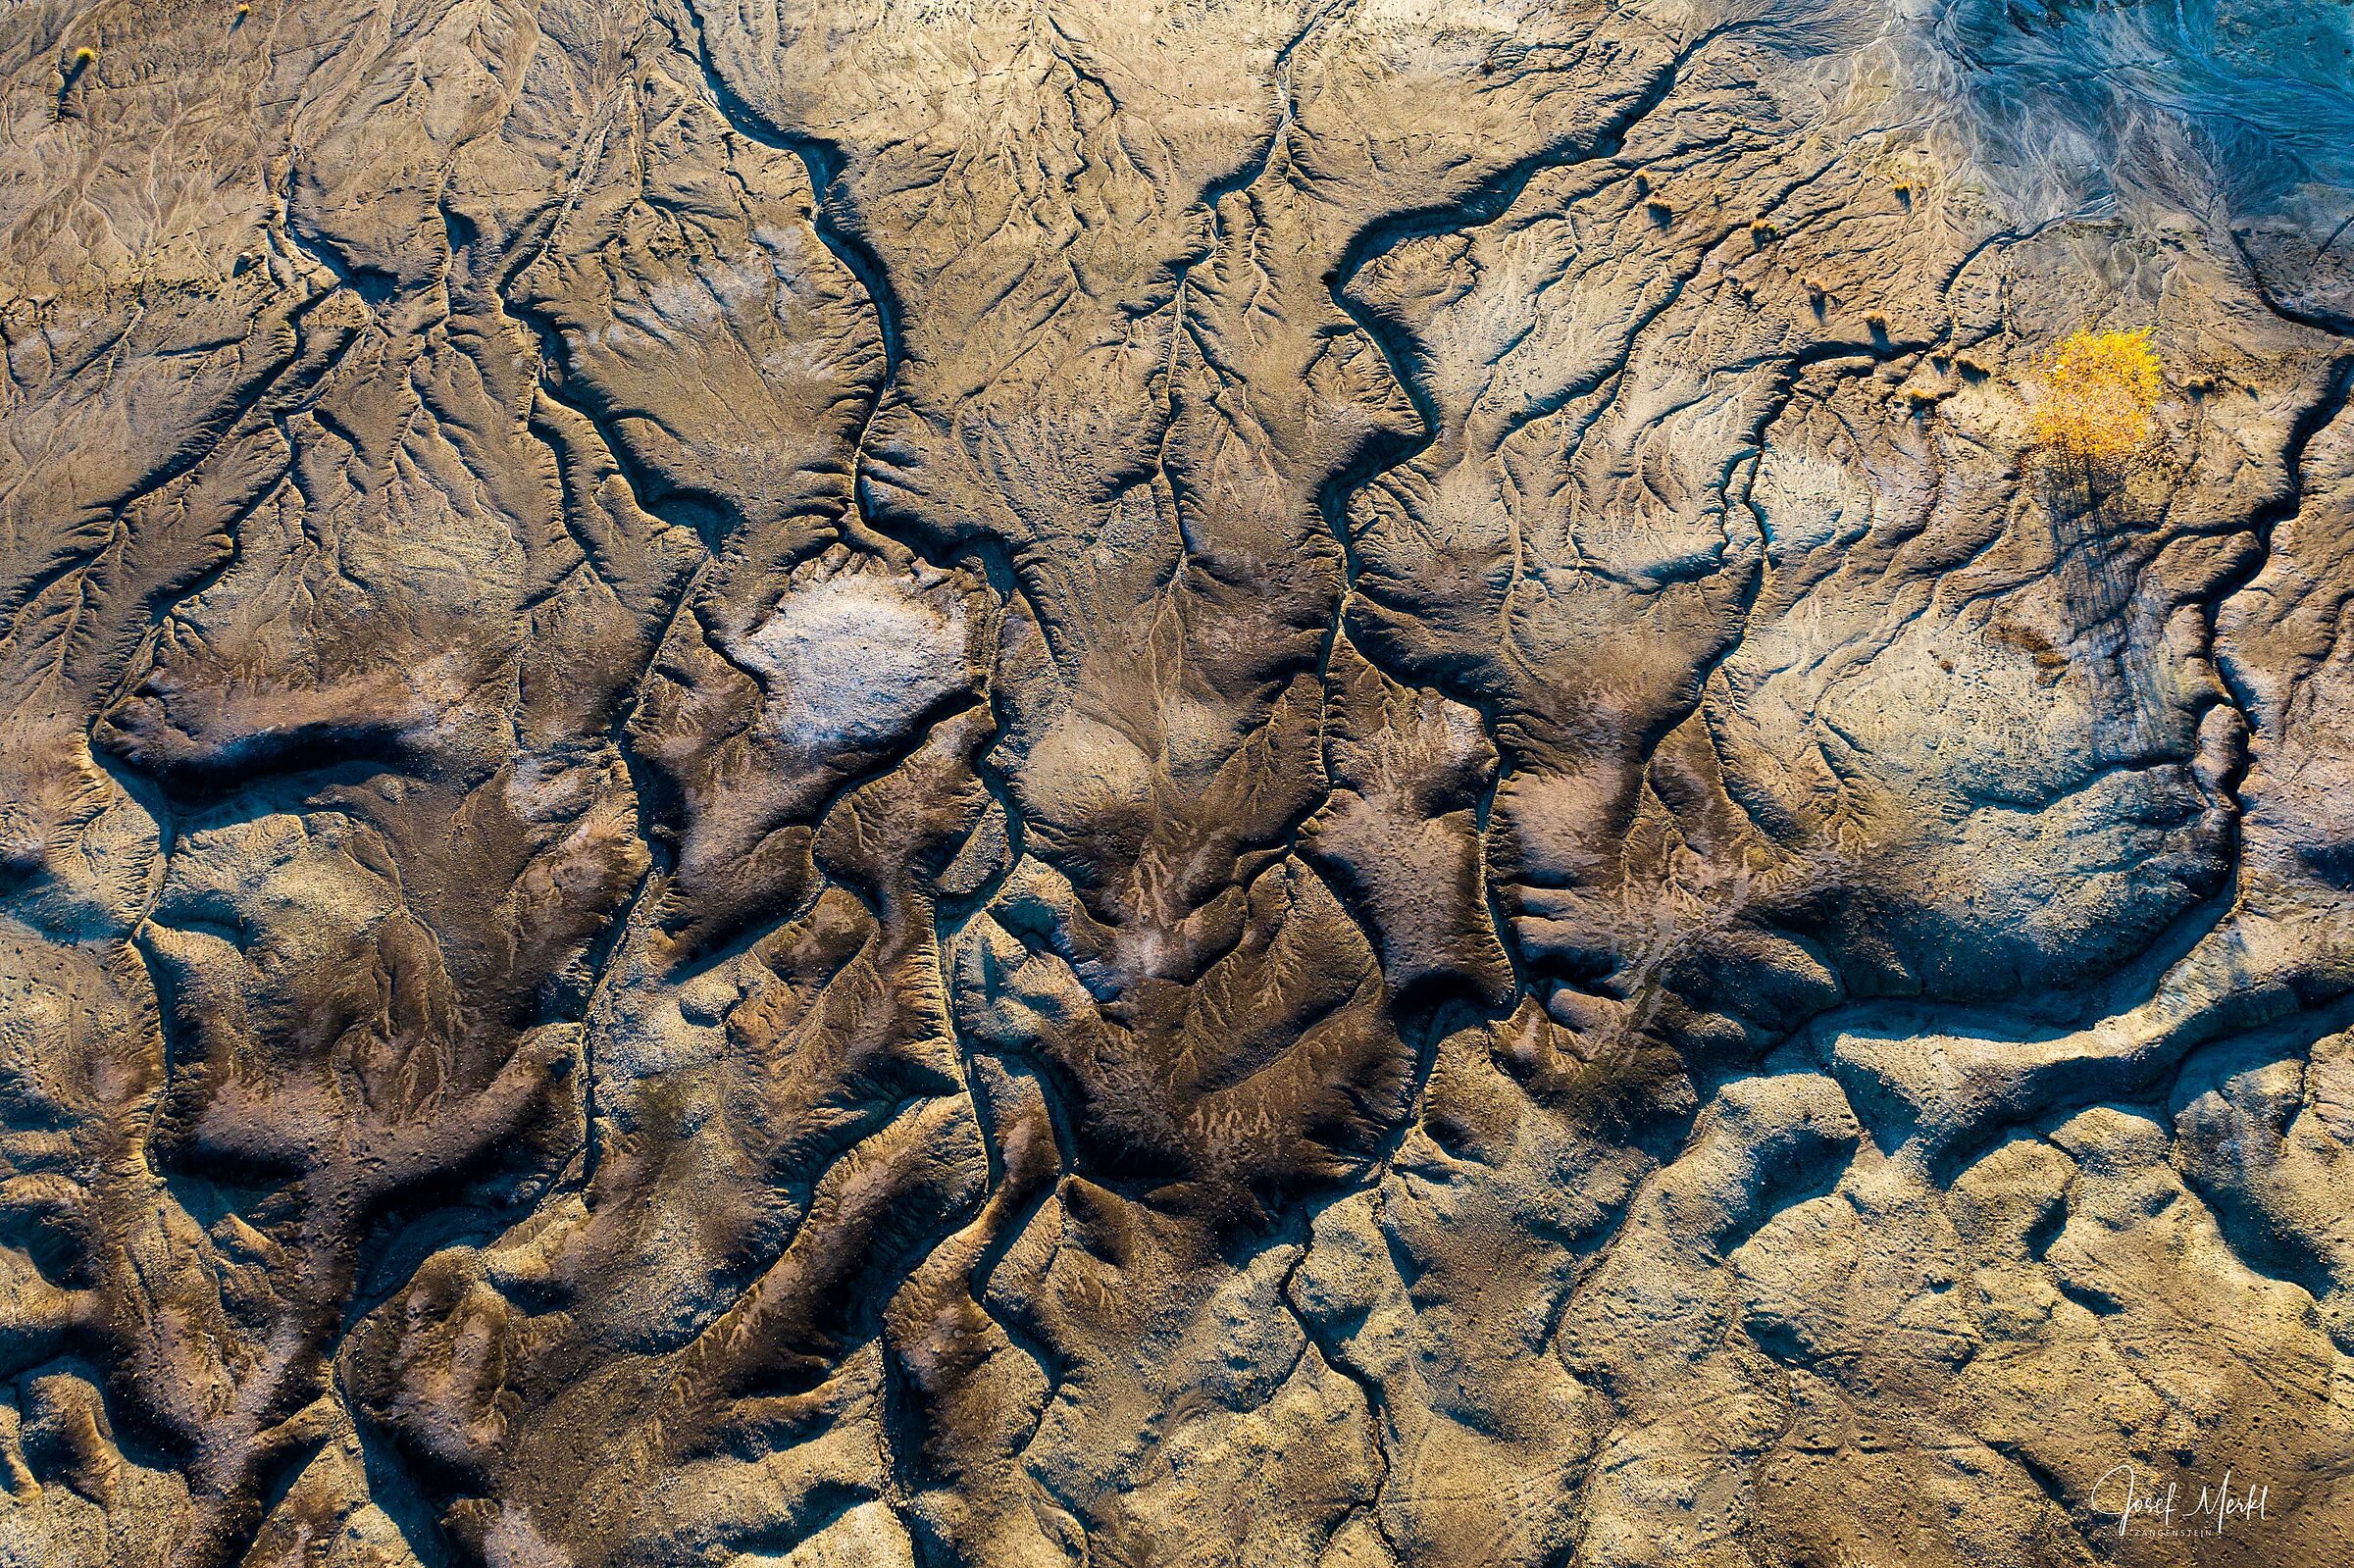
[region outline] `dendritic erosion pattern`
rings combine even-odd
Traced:
[[[2319,0],[9,0],[0,35],[0,1564],[281,1568],[1937,1568],[2354,1563],[2354,11]],[[2038,368],[2079,330],[2161,366],[2146,440],[2097,465],[2037,444]]]

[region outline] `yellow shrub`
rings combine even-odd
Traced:
[[[2085,460],[2104,461],[2129,456],[2147,441],[2161,385],[2161,367],[2147,328],[2139,330],[2096,332],[2080,329],[2062,342],[2040,364],[2043,392],[2033,411],[2037,443],[2059,454]]]

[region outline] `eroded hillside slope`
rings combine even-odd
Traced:
[[[2354,23],[2342,0],[9,0],[0,39],[0,1564],[1268,1568],[1990,1568],[2119,1563],[2320,1568],[2354,1560]],[[2096,464],[2036,440],[2055,342],[2148,329],[2164,379],[2133,452]]]

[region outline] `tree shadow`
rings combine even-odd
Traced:
[[[2163,519],[2152,486],[2133,484],[2141,464],[2133,457],[2050,449],[2036,461],[2036,491],[2051,521],[2057,583],[2074,634],[2089,655],[2080,666],[2093,690],[2093,739],[2102,755],[2136,755],[2156,738],[2161,724],[2158,672],[2147,629],[2136,628],[2135,608],[2142,559],[2138,544]]]

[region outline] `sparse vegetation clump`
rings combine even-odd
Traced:
[[[2113,463],[2132,455],[2147,443],[2162,383],[2161,366],[2148,328],[2129,331],[2077,330],[2062,341],[2038,366],[2043,390],[2034,407],[2035,443],[2054,455],[2088,463]]]

